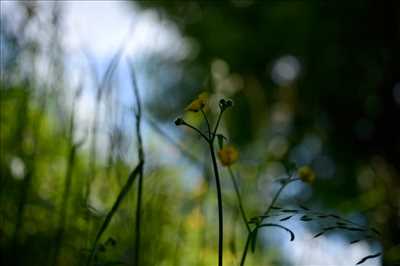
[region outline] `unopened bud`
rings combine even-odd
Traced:
[[[174,122],[176,126],[179,126],[184,124],[185,123],[183,119],[181,118],[177,118]]]

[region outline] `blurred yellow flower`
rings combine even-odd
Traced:
[[[300,179],[304,182],[309,183],[313,183],[316,177],[314,171],[308,166],[303,166],[298,169],[298,175]]]
[[[239,154],[238,150],[232,146],[227,146],[218,151],[218,156],[223,166],[229,166],[236,162],[238,160]]]
[[[208,93],[204,92],[203,92],[185,108],[186,111],[197,112],[204,108],[208,100]]]

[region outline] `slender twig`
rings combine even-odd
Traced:
[[[93,122],[91,128],[91,140],[89,161],[89,165],[90,173],[86,185],[85,203],[87,204],[91,191],[91,183],[93,180],[96,173],[97,151],[97,136],[100,105],[103,95],[103,93],[109,81],[112,77],[117,67],[123,52],[125,46],[121,46],[119,50],[115,54],[109,63],[103,76],[100,82],[98,78],[95,69],[91,63],[90,57],[88,55],[88,60],[95,79],[96,86],[97,92],[96,92]]]
[[[284,182],[281,186],[280,188],[275,195],[267,209],[264,213],[264,215],[268,215],[269,212],[276,202],[279,196],[283,190],[290,182]]]
[[[245,262],[247,255],[248,250],[252,236],[253,231],[251,231],[248,235],[247,239],[246,240],[245,246],[242,256],[240,264],[240,266],[242,266],[246,263]]]
[[[215,175],[217,192],[218,210],[219,231],[218,252],[218,265],[221,266],[223,265],[223,215],[222,196],[220,180],[216,158],[214,149],[213,144],[212,142],[209,142],[210,151],[213,164],[213,167]]]
[[[122,201],[128,193],[133,183],[138,176],[139,178],[138,195],[140,194],[140,198],[138,197],[138,206],[136,216],[136,231],[139,228],[139,231],[136,232],[136,241],[140,240],[140,214],[141,216],[140,204],[139,200],[141,200],[142,186],[143,174],[144,158],[144,154],[143,145],[140,126],[141,126],[141,120],[142,112],[140,99],[137,88],[136,81],[132,67],[132,79],[134,92],[136,100],[137,108],[135,115],[136,117],[136,130],[138,150],[138,157],[139,161],[137,165],[134,170],[130,174],[126,183],[121,190],[113,206],[110,211],[107,215],[104,221],[97,234],[94,242],[86,265],[91,265],[97,251],[97,245],[102,235],[107,228],[116,211],[117,211]],[[139,258],[138,254],[139,250],[139,242],[136,242],[135,249],[136,248],[135,259],[137,262]],[[138,265],[137,263],[134,265]]]
[[[210,141],[210,139],[205,135],[200,130],[195,127],[191,125],[186,122],[184,122],[184,125],[194,130],[209,143]]]
[[[127,181],[121,190],[118,196],[111,209],[107,215],[97,234],[95,239],[89,256],[86,265],[91,265],[93,258],[94,258],[97,251],[97,245],[102,235],[107,228],[113,217],[123,200],[125,198],[129,191],[134,181],[139,174],[140,171],[143,166],[142,162],[139,162],[137,166],[135,168],[130,174]]]
[[[222,196],[222,192],[219,173],[215,152],[214,147],[214,142],[219,124],[223,113],[226,108],[221,108],[214,128],[212,133],[209,133],[209,137],[203,134],[200,130],[193,126],[183,121],[182,120],[181,124],[187,126],[195,131],[200,134],[208,144],[211,156],[212,162],[216,183],[217,194],[218,210],[218,233],[219,237],[218,242],[218,266],[223,266],[223,213]],[[211,128],[207,118],[205,114],[202,109],[201,111],[206,121],[207,125],[209,129]]]
[[[203,166],[204,164],[201,160],[191,153],[188,149],[181,145],[165,132],[161,129],[153,119],[148,115],[144,115],[145,120],[143,121],[145,122],[153,128],[157,133],[174,146],[193,163],[193,166],[195,166],[199,168]]]
[[[135,254],[134,258],[135,262],[134,265],[140,265],[139,254],[140,256],[140,244],[141,226],[142,202],[143,180],[143,173],[144,155],[142,138],[141,131],[141,124],[142,110],[140,97],[133,65],[132,63],[130,64],[131,70],[131,75],[132,85],[136,102],[137,107],[136,112],[136,132],[138,149],[138,153],[139,161],[143,164],[139,172],[138,188],[137,199],[136,213],[135,236]]]
[[[221,109],[212,135],[210,138],[209,142],[209,146],[211,154],[216,182],[217,193],[218,209],[219,232],[218,257],[218,265],[221,266],[223,265],[223,215],[222,194],[219,174],[214,148],[214,142],[217,130],[224,110]]]
[[[206,115],[203,109],[201,109],[201,112],[206,122],[208,131],[208,136],[210,140],[211,138],[211,133],[210,124]]]
[[[238,202],[239,206],[240,213],[248,231],[249,233],[251,230],[251,229],[248,223],[248,220],[244,210],[242,201],[239,189],[236,179],[232,170],[231,167],[228,167],[228,170],[234,187]]]
[[[212,142],[215,139],[216,133],[219,126],[220,121],[223,113],[223,110],[221,110],[218,116],[217,121],[214,128],[211,138]]]
[[[262,222],[271,210],[278,198],[281,193],[286,186],[294,181],[297,181],[297,179],[292,179],[293,176],[290,176],[287,180],[283,182],[280,188],[274,196],[271,202],[264,213],[264,217],[258,223],[254,229],[248,234],[246,242],[242,256],[240,264],[240,266],[244,266],[245,264],[246,257],[248,252],[249,245],[251,240],[253,241],[253,245],[254,247],[257,235],[258,227]]]

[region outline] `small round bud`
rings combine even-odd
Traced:
[[[177,118],[174,122],[176,126],[179,126],[184,124],[185,123],[183,119],[181,118]]]
[[[300,179],[304,182],[309,183],[313,183],[315,179],[315,174],[313,170],[308,166],[303,166],[298,169],[298,173],[297,173]]]
[[[219,105],[222,111],[223,111],[228,108],[233,106],[233,102],[232,100],[228,100],[222,99],[219,101]]]

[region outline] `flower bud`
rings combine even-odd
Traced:
[[[222,99],[219,101],[219,105],[222,111],[226,110],[228,108],[233,106],[233,102],[232,100],[228,100]]]
[[[218,151],[218,156],[223,166],[229,166],[233,164],[238,160],[239,154],[238,150],[232,146],[227,146]]]
[[[315,174],[313,170],[308,166],[303,166],[298,169],[297,173],[300,179],[304,182],[309,183],[313,183],[315,179]]]
[[[183,119],[181,118],[177,118],[174,122],[176,126],[179,126],[184,124],[185,123]]]

